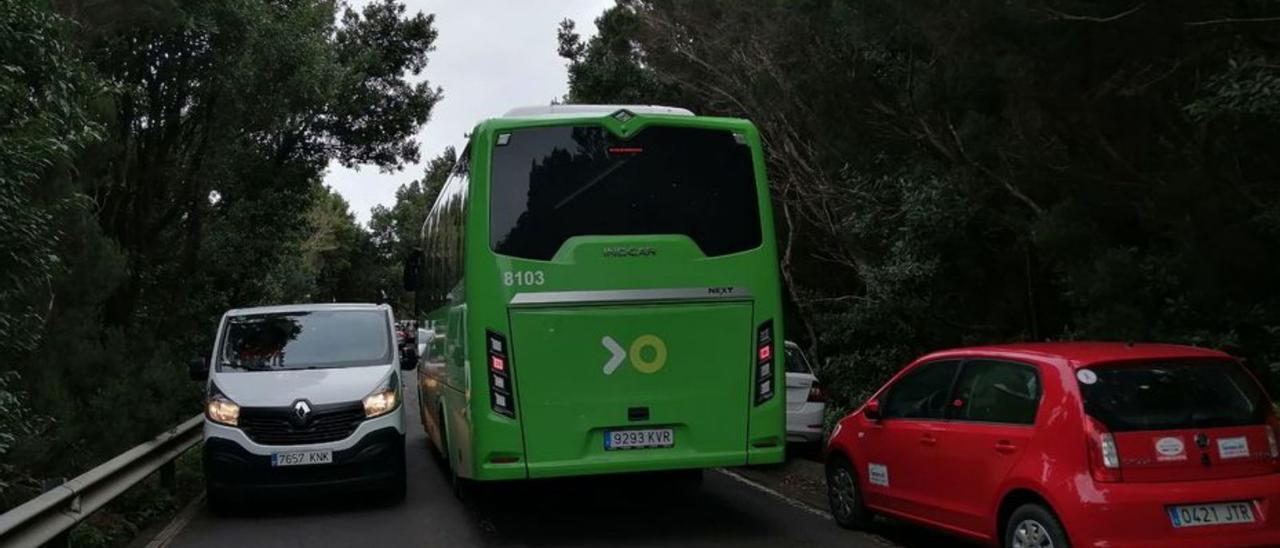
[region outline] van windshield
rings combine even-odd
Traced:
[[[385,365],[391,362],[391,339],[386,312],[374,310],[324,310],[235,316],[228,319],[220,354],[219,371],[272,371]]]
[[[1268,400],[1252,377],[1236,362],[1225,360],[1186,360],[1135,362],[1103,365],[1076,372],[1087,414],[1100,421],[1112,432],[1165,430],[1242,426],[1264,424],[1269,407]]]
[[[719,256],[753,249],[761,245],[761,222],[751,149],[730,131],[676,127],[652,126],[625,140],[598,126],[523,128],[508,135],[506,143],[495,147],[492,161],[491,248],[498,254],[537,260],[550,260],[567,239],[575,236],[686,235],[708,256]]]

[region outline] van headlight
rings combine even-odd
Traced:
[[[214,387],[210,391],[206,405],[206,417],[210,420],[216,423],[229,426],[237,426],[240,406],[228,398]]]
[[[399,402],[399,384],[397,375],[391,375],[384,384],[363,399],[363,404],[365,412],[366,418],[371,418],[387,414],[395,409]]]

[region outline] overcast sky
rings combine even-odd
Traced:
[[[566,65],[557,54],[556,30],[560,21],[566,17],[575,20],[578,32],[585,37],[595,33],[594,19],[614,0],[404,0],[409,12],[434,13],[438,37],[423,76],[434,86],[443,87],[444,99],[435,106],[430,120],[418,135],[424,164],[450,144],[461,148],[464,134],[483,118],[500,115],[512,107],[548,103],[563,96],[567,90]],[[397,187],[422,176],[423,166],[411,165],[396,173],[382,173],[374,165],[351,170],[334,163],[326,174],[325,183],[340,193],[348,202],[360,222],[367,224],[371,208],[378,204],[392,205]],[[367,2],[356,0],[350,3],[358,7]]]

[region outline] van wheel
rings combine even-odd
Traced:
[[[1058,519],[1045,506],[1035,503],[1019,506],[1009,517],[1004,535],[1004,547],[1009,548],[1069,548],[1070,544],[1064,529]]]
[[[836,455],[829,460],[826,467],[826,481],[830,508],[835,521],[842,527],[849,529],[866,529],[871,523],[873,515],[864,503],[856,473],[850,462],[842,456]]]

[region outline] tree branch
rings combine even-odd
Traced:
[[[1249,23],[1273,23],[1280,22],[1280,17],[1267,17],[1265,18],[1225,18],[1209,20],[1188,22],[1184,23],[1185,26],[1192,27],[1206,26],[1224,24]]]
[[[1113,22],[1133,14],[1145,7],[1145,3],[1141,3],[1123,12],[1110,16],[1103,17],[1095,16],[1076,15],[1063,12],[1047,7],[1041,8],[1045,11],[1053,15],[1059,20],[1076,21],[1096,23],[1106,23]]]

